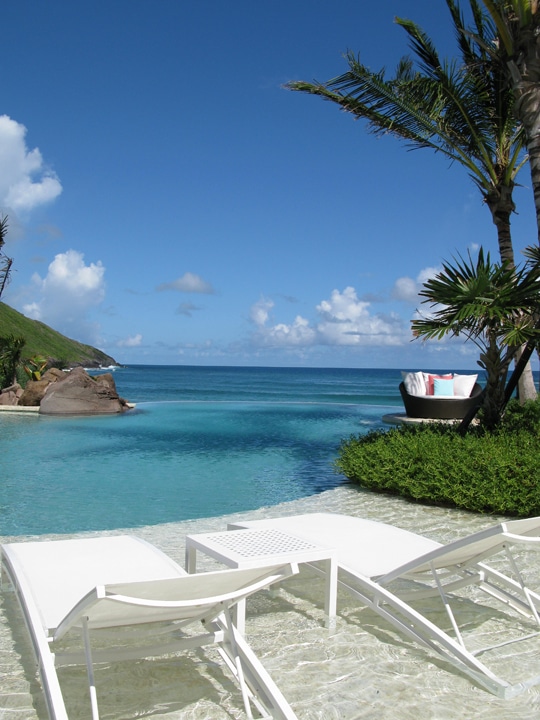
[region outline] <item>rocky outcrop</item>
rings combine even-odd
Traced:
[[[49,381],[44,379],[37,381],[28,381],[24,391],[19,401],[18,405],[29,406],[38,406],[40,403],[50,383]]]
[[[18,404],[23,393],[23,389],[18,383],[3,389],[0,392],[0,405],[5,406],[13,406]]]
[[[64,379],[67,374],[55,368],[51,368],[44,373],[40,380],[29,380],[17,404],[25,406],[39,406],[48,388],[51,384]]]
[[[49,384],[41,400],[39,413],[51,415],[70,415],[111,414],[120,413],[130,408],[128,403],[118,396],[112,374],[108,373],[94,377],[89,376],[83,368],[79,367],[66,374],[55,382]]]

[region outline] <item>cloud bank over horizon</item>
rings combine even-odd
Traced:
[[[397,313],[372,313],[370,302],[358,298],[355,288],[348,286],[342,291],[335,289],[331,292],[330,298],[322,301],[315,308],[318,320],[312,322],[298,314],[291,323],[279,323],[271,324],[271,313],[274,303],[271,299],[262,298],[251,307],[250,318],[256,329],[252,337],[254,344],[263,347],[308,347],[317,345],[336,346],[398,346],[410,339],[410,332],[406,323]]]

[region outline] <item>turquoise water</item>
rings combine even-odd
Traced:
[[[134,366],[114,372],[118,393],[137,405],[135,411],[114,417],[66,418],[3,414],[0,418],[0,448],[3,470],[0,482],[0,535],[60,533],[142,526],[232,513],[294,500],[328,490],[346,482],[332,467],[341,439],[381,426],[382,414],[402,409],[398,392],[399,370],[345,370]]]

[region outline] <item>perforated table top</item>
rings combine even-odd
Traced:
[[[186,541],[186,549],[188,555],[194,551],[199,550],[231,567],[245,567],[262,563],[269,564],[283,562],[308,562],[323,559],[330,559],[333,555],[332,548],[318,545],[289,533],[282,532],[277,529],[245,529],[187,536]]]

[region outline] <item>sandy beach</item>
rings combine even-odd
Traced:
[[[301,720],[349,720],[364,718],[383,720],[441,720],[445,718],[491,718],[524,720],[537,718],[540,711],[540,689],[533,689],[508,702],[490,695],[391,628],[344,593],[338,597],[338,619],[334,631],[325,627],[322,580],[308,570],[302,570],[299,576],[288,581],[275,597],[262,592],[248,603],[247,637]],[[242,718],[241,697],[211,650],[204,653],[172,659],[121,663],[97,669],[97,684],[103,718],[201,719]],[[491,525],[500,518],[410,504],[399,499],[362,492],[350,487],[343,487],[297,501],[248,513],[131,529],[126,531],[147,539],[183,564],[185,534],[223,530],[229,521],[313,512],[338,512],[388,522],[444,542]],[[47,715],[37,684],[31,650],[12,594],[3,591],[0,612],[0,718],[14,720],[45,719]],[[60,671],[71,719],[90,717],[84,668],[68,668]],[[540,572],[540,555],[536,553],[527,559],[527,572],[537,577]],[[218,567],[209,559],[201,558],[200,570]],[[2,542],[31,538],[1,537]],[[534,668],[526,667],[525,676],[533,674]]]

